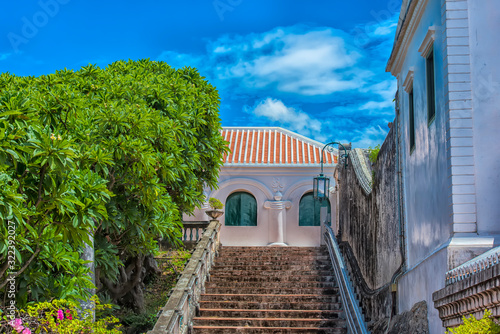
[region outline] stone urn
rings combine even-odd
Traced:
[[[208,215],[208,216],[212,218],[212,220],[215,220],[224,214],[224,211],[215,209],[211,209],[213,210],[208,210],[204,212]]]

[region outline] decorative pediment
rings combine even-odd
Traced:
[[[413,87],[414,72],[414,68],[412,67],[411,66],[404,80],[403,84],[403,88],[407,93],[411,92],[411,91]]]
[[[436,28],[435,26],[431,26],[428,30],[426,36],[425,36],[423,41],[418,50],[421,54],[422,57],[427,57],[434,43],[435,37]]]

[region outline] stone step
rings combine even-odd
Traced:
[[[265,303],[274,302],[284,303],[289,302],[300,302],[305,303],[310,302],[321,303],[319,302],[332,303],[339,303],[339,295],[301,294],[215,294],[205,293],[200,296],[200,301],[216,301],[220,302],[225,301],[230,301],[237,302],[241,301]]]
[[[313,270],[333,270],[331,264],[304,263],[300,264],[295,264],[287,265],[279,263],[279,264],[260,265],[254,264],[225,265],[217,265],[213,266],[211,270],[215,272],[220,271],[245,270],[260,271],[265,271],[274,270],[282,272],[283,271]]]
[[[325,249],[302,247],[287,247],[283,248],[271,247],[242,247],[224,246],[219,251],[219,255],[225,256],[229,254],[252,255],[257,255],[262,254],[275,256],[284,254],[289,255],[328,255],[328,251]]]
[[[277,255],[286,254],[291,254],[314,255],[327,255],[328,253],[327,248],[323,249],[312,247],[313,248],[305,247],[288,247],[284,248],[268,247],[242,247],[228,246],[224,246],[219,250],[219,254],[236,254],[234,253],[243,254],[265,254],[272,255],[279,254]]]
[[[335,277],[331,275],[313,276],[315,275],[297,275],[287,276],[283,275],[271,276],[237,276],[237,278],[233,275],[228,275],[224,273],[213,273],[210,277],[210,282],[235,282],[233,281],[242,282],[291,282],[335,282]]]
[[[345,334],[347,332],[339,294],[326,248],[300,247],[222,247],[214,265],[210,271],[210,281],[205,283],[205,293],[199,297],[200,316],[195,318],[193,330],[194,334],[215,333],[337,333]]]
[[[308,270],[264,270],[260,271],[248,270],[242,270],[212,271],[211,269],[211,274],[216,275],[224,275],[233,276],[236,280],[240,277],[244,276],[245,277],[253,276],[254,277],[293,276],[297,275],[302,276],[308,276],[312,278],[320,276],[327,276],[332,275],[332,271],[326,270],[319,270],[312,269]]]
[[[331,295],[339,293],[337,288],[293,288],[271,287],[261,287],[257,288],[253,287],[212,287],[210,288],[206,288],[205,290],[207,294],[248,294],[271,295],[283,295],[301,294],[308,295]]]
[[[250,301],[205,301],[203,300],[199,301],[200,308],[209,309],[237,309],[258,310],[262,309],[273,310],[341,310],[341,304],[338,297],[334,297],[328,302],[323,301],[319,302],[308,302],[286,301],[281,302],[277,301],[264,302]]]
[[[286,252],[294,250],[315,251],[326,251],[326,247],[310,247],[304,246],[306,247],[298,246],[277,247],[269,246],[222,246],[221,249],[224,250],[229,250],[252,251],[260,250],[273,251],[282,251]]]
[[[261,261],[259,260],[276,262],[283,261],[295,261],[299,259],[303,259],[305,261],[317,260],[318,261],[330,261],[330,257],[326,253],[325,255],[319,254],[308,254],[304,255],[290,254],[270,254],[266,253],[258,254],[233,253],[239,257],[234,257],[220,256],[223,254],[228,255],[223,253],[219,253],[219,256],[214,261],[235,262],[240,262]]]
[[[207,309],[201,308],[200,311],[204,317],[243,318],[303,318],[338,319],[343,312],[339,310],[286,310],[260,309],[256,310],[240,309]]]
[[[293,289],[314,288],[336,288],[336,282],[305,281],[291,282],[271,282],[267,281],[249,282],[244,281],[228,280],[224,281],[211,279],[210,282],[205,283],[205,288],[251,288],[255,289],[264,288],[274,288]]]
[[[249,334],[256,334],[260,333],[273,334],[293,334],[297,333],[304,334],[343,334],[347,333],[347,329],[338,327],[324,328],[300,327],[245,327],[223,326],[194,326],[193,329],[196,334],[232,334],[236,333]]]
[[[307,259],[299,258],[287,258],[279,260],[269,259],[262,259],[256,258],[252,260],[241,259],[237,261],[226,261],[224,258],[219,261],[215,261],[214,266],[215,267],[233,266],[244,265],[262,266],[267,265],[303,265],[307,264],[322,265],[327,265],[331,266],[330,260],[326,259],[319,259],[311,258]]]
[[[202,316],[194,318],[194,324],[197,326],[222,326],[245,327],[313,327],[317,328],[324,327],[340,327],[344,325],[345,321],[340,319],[333,319],[311,318],[306,319],[302,318],[242,318],[234,317],[236,318],[218,317],[208,317]]]

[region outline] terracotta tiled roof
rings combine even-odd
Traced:
[[[230,153],[224,156],[224,162],[226,166],[232,166],[237,165],[241,166],[254,165],[320,166],[321,151],[324,145],[321,143],[284,129],[277,127],[223,127],[222,134],[225,140],[229,142]],[[337,164],[337,148],[332,151],[324,153],[323,162],[326,167]]]

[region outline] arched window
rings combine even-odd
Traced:
[[[320,218],[321,212],[322,207],[326,209],[327,217],[327,221],[330,225],[330,215],[331,211],[330,204],[328,200],[321,201],[315,200],[312,193],[307,193],[301,198],[299,206],[299,226],[320,226],[321,222]]]
[[[232,194],[227,198],[225,208],[225,226],[257,226],[257,203],[255,197],[248,193],[244,192],[237,192]]]

